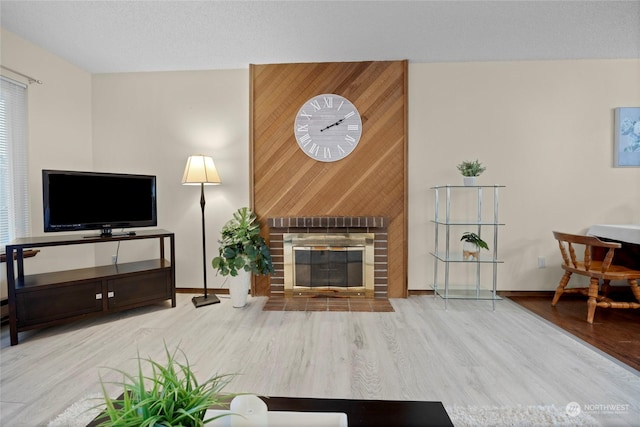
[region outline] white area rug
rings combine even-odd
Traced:
[[[490,406],[461,406],[445,407],[455,427],[500,426],[523,427],[546,426],[601,426],[599,422],[590,415],[584,412],[569,415],[565,407],[557,407],[553,405],[539,406],[514,406],[510,407]]]
[[[505,426],[518,427],[553,426],[600,426],[601,424],[590,415],[584,412],[574,415],[567,414],[567,408],[551,405],[547,406],[517,406],[509,407],[487,406],[461,406],[445,407],[455,427],[469,427],[490,426],[501,427]],[[49,423],[47,427],[84,427],[100,413],[102,406],[96,407],[101,401],[102,395],[96,394],[83,399],[75,403]]]
[[[92,394],[81,400],[76,402],[59,415],[53,420],[49,422],[48,427],[84,427],[100,414],[104,407],[101,403],[103,398],[102,394]]]

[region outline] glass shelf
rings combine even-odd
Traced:
[[[503,263],[504,261],[496,259],[491,255],[487,255],[481,254],[479,261],[474,258],[470,258],[465,260],[461,253],[450,252],[448,258],[446,257],[446,253],[438,252],[431,252],[431,255],[435,257],[439,260],[445,262],[453,262],[476,263]]]
[[[432,187],[430,188],[436,190],[434,189],[453,188],[467,188],[471,189],[476,188],[504,188],[507,186],[503,185],[475,185],[471,186],[462,184],[458,185],[454,185],[448,184],[446,185],[441,185]]]
[[[463,221],[449,221],[431,220],[433,223],[441,225],[464,226],[462,225],[469,226],[477,225],[496,226],[502,226],[506,224],[502,223],[489,221],[471,221],[467,220]]]

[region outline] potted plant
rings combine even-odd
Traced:
[[[234,395],[220,393],[228,381],[229,375],[218,375],[200,384],[196,379],[184,353],[180,350],[184,358],[184,362],[177,361],[176,355],[179,349],[177,349],[171,354],[165,345],[167,360],[165,365],[150,359],[142,359],[138,353],[138,373],[130,374],[118,369],[113,369],[123,376],[122,382],[117,382],[123,389],[122,395],[114,400],[109,397],[102,376],[100,380],[106,406],[105,410],[96,420],[100,427],[153,426],[181,426],[188,427],[203,426],[207,423],[228,414],[218,415],[204,420],[206,410],[215,405],[227,407]],[[143,361],[148,362],[152,374],[143,373]]]
[[[233,217],[222,227],[219,251],[219,255],[212,260],[212,266],[220,275],[236,277],[243,271],[249,273],[240,275],[244,277],[240,284],[231,282],[229,288],[234,307],[244,307],[246,301],[250,279],[250,274],[259,275],[266,275],[274,272],[270,251],[265,239],[260,234],[260,225],[255,214],[248,207],[243,207],[234,212]]]
[[[460,171],[463,176],[463,181],[465,186],[471,186],[476,185],[476,177],[481,176],[479,175],[487,169],[476,159],[475,161],[464,161],[457,166],[458,170]]]
[[[481,248],[488,250],[489,248],[486,242],[480,238],[478,234],[471,232],[465,232],[462,236],[460,240],[464,242],[463,245],[463,259],[467,260],[470,258],[474,258],[479,261],[479,253]]]

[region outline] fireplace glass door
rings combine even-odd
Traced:
[[[364,287],[364,248],[360,247],[335,248],[329,247],[294,247],[294,280],[295,286],[314,288],[339,287],[337,288]]]
[[[368,233],[283,233],[283,263],[285,296],[297,296],[325,294],[330,295],[372,297],[374,293],[374,234]]]

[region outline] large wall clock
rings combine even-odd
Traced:
[[[295,118],[294,133],[300,149],[308,156],[318,161],[327,162],[333,162],[343,159],[354,151],[362,135],[362,121],[358,109],[347,99],[337,94],[322,94],[313,97],[305,102],[300,108]]]

